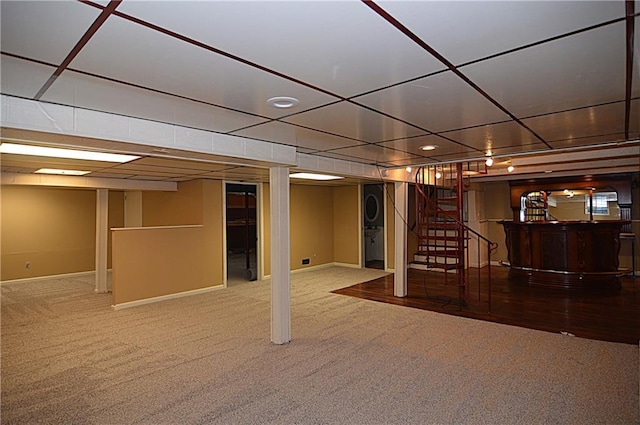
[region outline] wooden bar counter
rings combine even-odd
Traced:
[[[630,222],[623,220],[609,221],[533,221],[525,222],[501,221],[505,231],[510,267],[510,278],[514,280],[534,286],[550,287],[568,290],[595,289],[616,289],[621,287],[618,277],[625,273],[618,270],[619,263],[618,256],[620,249],[620,235],[621,227]]]

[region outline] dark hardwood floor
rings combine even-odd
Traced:
[[[458,289],[451,274],[445,286],[444,273],[409,269],[408,274],[408,297],[393,297],[393,275],[334,291],[334,293],[453,315],[558,333],[565,332],[580,337],[605,341],[638,344],[640,340],[640,278],[624,277],[620,279],[622,286],[620,290],[597,292],[567,292],[562,290],[531,287],[509,281],[507,268],[499,266],[491,266],[492,284],[490,312],[486,288],[483,283],[481,297],[478,301],[478,269],[469,269],[469,289],[466,306],[461,306],[458,300]],[[480,280],[484,281],[488,268],[480,269]]]

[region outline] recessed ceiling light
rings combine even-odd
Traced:
[[[71,170],[61,169],[56,169],[42,168],[36,171],[33,173],[44,174],[65,175],[80,176],[85,175],[90,173],[90,171]]]
[[[273,107],[284,109],[291,108],[298,105],[300,103],[298,99],[291,97],[278,96],[280,97],[274,97],[267,100],[267,104]]]
[[[436,149],[439,147],[436,145],[428,145],[424,146],[421,146],[420,149],[424,151],[431,151]]]
[[[290,174],[290,178],[306,179],[313,180],[324,180],[322,181],[331,180],[341,179],[344,177],[337,176],[320,174],[308,173],[292,173],[294,174]]]
[[[2,143],[0,146],[0,153],[39,156],[61,158],[87,160],[108,162],[123,163],[131,161],[140,158],[139,156],[118,154],[68,149],[55,148],[29,145],[24,145],[8,143]]]

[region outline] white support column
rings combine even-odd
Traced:
[[[404,182],[395,182],[395,267],[394,278],[394,296],[399,297],[407,297],[407,227],[406,223],[408,215],[408,183]]]
[[[96,192],[96,242],[95,269],[96,276],[95,281],[95,292],[100,293],[108,292],[107,279],[107,261],[108,239],[109,232],[108,225],[108,189],[98,189]]]
[[[289,169],[285,167],[271,167],[270,172],[270,207],[271,239],[270,243],[271,249],[271,341],[276,344],[283,344],[291,341],[291,306],[290,283],[290,221],[289,212],[290,202]]]

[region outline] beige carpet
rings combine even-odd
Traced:
[[[2,336],[2,423],[9,424],[466,424],[638,424],[638,346],[595,341],[461,318],[332,294],[331,290],[379,277],[382,272],[335,267],[292,275],[293,342],[280,347],[269,342],[269,282],[253,282],[206,294],[113,312],[110,307],[110,295],[95,295],[89,279],[65,279],[2,286]]]

